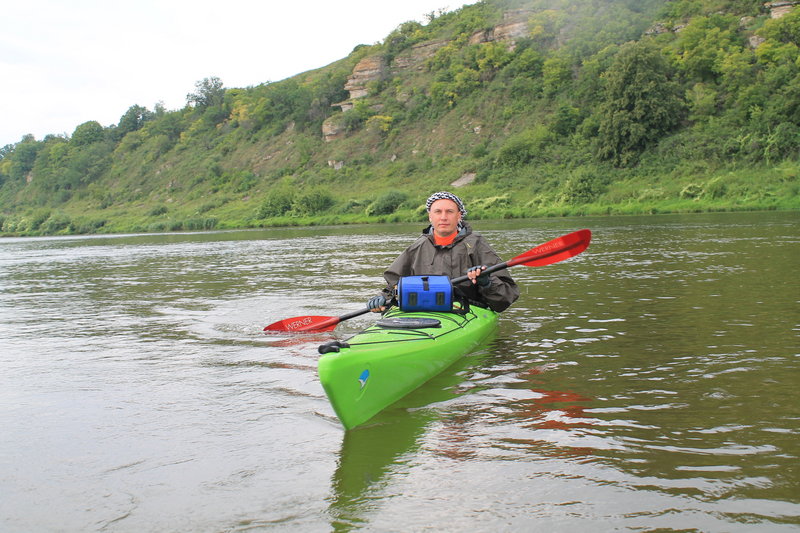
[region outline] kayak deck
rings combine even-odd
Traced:
[[[325,353],[319,358],[318,369],[320,380],[335,412],[345,428],[350,429],[362,424],[387,407],[405,396],[444,370],[490,335],[496,326],[498,314],[482,307],[472,306],[463,314],[439,312],[403,312],[397,309],[390,310],[376,323],[345,341],[331,343],[336,351]]]

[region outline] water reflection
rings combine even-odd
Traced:
[[[328,511],[331,517],[331,523],[336,531],[348,531],[362,527],[379,507],[374,495],[383,491],[391,484],[391,477],[407,465],[405,458],[424,445],[423,440],[433,426],[447,435],[437,448],[437,452],[453,459],[466,459],[469,452],[467,447],[460,447],[460,438],[452,422],[443,419],[441,408],[461,395],[459,387],[467,376],[480,366],[486,351],[479,349],[474,354],[460,360],[418,389],[377,415],[365,425],[345,432],[335,471],[331,480],[332,494]],[[484,343],[491,344],[494,337],[490,336]],[[448,435],[448,427],[454,430]]]
[[[429,411],[416,411],[394,417],[388,422],[377,422],[346,432],[343,438],[335,472],[331,480],[332,494],[328,511],[333,531],[349,531],[362,528],[367,524],[371,515],[379,510],[382,502],[374,495],[383,492],[391,482],[392,474],[401,469],[406,455],[419,448],[419,440],[435,416]]]

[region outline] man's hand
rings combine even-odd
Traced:
[[[476,284],[480,287],[485,287],[489,286],[491,282],[490,279],[489,274],[484,274],[483,271],[487,268],[486,265],[481,265],[479,266],[474,266],[467,270],[467,275],[470,280],[473,284]]]
[[[386,310],[386,299],[384,295],[379,295],[370,299],[367,303],[367,307],[373,312],[382,312]]]

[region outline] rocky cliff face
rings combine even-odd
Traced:
[[[435,55],[437,51],[449,42],[448,41],[431,41],[418,44],[400,53],[394,60],[391,66],[392,74],[408,70],[422,70],[427,60]]]
[[[504,22],[488,30],[478,32],[472,35],[469,40],[470,44],[476,44],[499,41],[508,43],[510,49],[513,49],[517,40],[526,37],[529,31],[528,20],[533,12],[529,10],[520,9],[511,11],[504,13]]]
[[[423,69],[427,60],[432,57],[440,48],[446,45],[448,40],[423,42],[413,46],[397,55],[389,66],[383,55],[377,55],[366,57],[357,63],[345,84],[344,89],[349,92],[349,99],[332,105],[341,108],[343,112],[350,111],[354,105],[354,100],[368,96],[368,83],[385,80],[390,76],[406,71]],[[478,44],[492,42],[506,42],[512,51],[517,41],[529,34],[528,21],[532,11],[522,9],[506,12],[502,23],[490,29],[473,34],[469,40],[470,44]],[[330,141],[342,136],[344,132],[340,125],[342,122],[338,116],[332,116],[322,126],[324,140]]]
[[[349,91],[351,99],[361,98],[367,95],[367,85],[369,82],[382,80],[386,77],[387,69],[385,58],[382,56],[371,56],[363,59],[355,66],[351,75],[348,79],[344,87],[345,90]]]
[[[374,81],[379,81],[385,79],[389,76],[408,70],[421,70],[424,66],[426,61],[430,58],[442,47],[449,42],[442,40],[419,43],[402,52],[393,60],[391,65],[387,65],[384,56],[372,56],[362,59],[354,68],[344,87],[350,94],[350,100],[367,96],[367,83]],[[473,34],[468,41],[472,44],[478,44],[492,42],[507,42],[512,49],[516,41],[527,36],[529,32],[528,20],[533,12],[529,10],[520,9],[506,12],[502,23],[490,29]]]

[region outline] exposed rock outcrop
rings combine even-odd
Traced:
[[[322,125],[322,133],[325,142],[329,142],[344,136],[345,134],[345,128],[344,123],[340,114],[336,114],[326,119]]]
[[[490,29],[474,33],[469,40],[470,44],[477,44],[496,41],[509,43],[511,49],[513,49],[517,40],[526,37],[529,31],[528,20],[532,12],[528,10],[521,9],[509,11],[504,14],[504,22]]]
[[[658,35],[670,32],[672,29],[668,27],[662,22],[657,22],[643,33],[646,35]]]
[[[748,38],[748,44],[751,49],[755,49],[756,48],[760,45],[767,40],[762,37],[755,35],[753,35]]]
[[[800,5],[800,0],[781,0],[779,1],[768,2],[763,5],[768,9],[769,9],[771,18],[776,19],[781,17],[791,12],[795,6]]]
[[[344,86],[345,90],[350,91],[350,98],[360,98],[367,95],[367,83],[384,79],[386,75],[386,64],[384,56],[371,56],[363,59],[355,66],[351,75]]]
[[[476,179],[477,175],[475,172],[466,172],[457,179],[449,184],[453,187],[457,188],[462,187],[471,183]]]
[[[373,81],[380,81],[386,78],[388,69],[386,63],[385,58],[381,55],[365,57],[356,64],[344,87],[349,93],[349,99],[332,105],[341,107],[344,112],[352,109],[353,105],[352,100],[364,97],[368,95],[368,84]]]
[[[440,40],[426,42],[415,45],[402,52],[394,59],[391,70],[393,74],[404,70],[422,70],[427,60],[435,55],[437,51],[448,43],[448,41]]]

